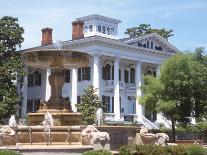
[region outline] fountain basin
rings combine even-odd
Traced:
[[[84,67],[88,65],[89,63],[89,54],[80,52],[67,50],[57,49],[49,49],[45,50],[33,50],[21,53],[22,57],[24,64],[25,64],[32,67],[45,69],[50,68],[58,68],[67,69],[71,68]]]
[[[65,112],[67,113],[59,112],[51,112],[53,118],[54,126],[64,126],[79,125],[81,124],[81,120],[82,118],[81,113],[69,113]],[[40,112],[36,113],[28,113],[29,120],[29,124],[32,126],[36,125],[40,125],[43,120],[44,120],[45,112]]]

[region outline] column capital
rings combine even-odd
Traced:
[[[142,64],[144,62],[143,59],[137,59],[136,62],[136,64]]]
[[[114,61],[120,61],[120,57],[114,57]]]

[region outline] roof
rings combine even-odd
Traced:
[[[121,20],[119,20],[115,19],[100,15],[96,14],[94,14],[92,15],[86,16],[78,18],[75,19],[79,20],[83,20],[82,21],[93,19],[94,19],[94,18],[103,20],[113,23],[117,24],[121,22]]]

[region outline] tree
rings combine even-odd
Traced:
[[[126,34],[130,36],[131,37],[137,37],[135,36],[139,37],[150,34],[155,33],[159,34],[159,35],[168,40],[169,37],[173,36],[172,32],[174,31],[172,30],[167,30],[163,28],[161,29],[151,28],[151,25],[149,24],[140,24],[140,25],[136,27],[128,28],[125,33]]]
[[[207,92],[207,70],[206,66],[197,61],[194,60],[192,54],[178,54],[173,56],[164,63],[161,68],[161,72],[160,77],[155,78],[151,77],[145,78],[147,84],[143,86],[142,89],[145,95],[141,100],[141,103],[146,105],[146,107],[151,107],[150,111],[155,110],[159,112],[163,112],[172,122],[172,137],[175,142],[175,122],[187,123],[189,120],[186,118],[194,116],[198,118],[203,116],[206,110],[207,100],[207,95],[203,92]],[[195,115],[193,114],[195,111]]]
[[[91,85],[87,87],[84,91],[85,94],[81,96],[81,103],[78,103],[77,106],[77,110],[82,113],[82,120],[83,124],[87,125],[91,125],[95,123],[96,113],[97,109],[102,106],[102,104],[100,100],[99,99],[98,95],[96,93],[97,89],[96,89],[92,86]]]
[[[5,16],[0,19],[0,122],[4,122],[6,118],[8,118],[11,114],[15,114],[16,112],[16,104],[19,102],[20,98],[18,94],[17,95],[16,87],[14,83],[17,79],[17,72],[20,76],[23,74],[23,70],[20,55],[16,52],[15,52],[18,47],[20,48],[23,41],[24,40],[22,34],[23,36],[24,29],[17,23],[19,19],[13,17]]]

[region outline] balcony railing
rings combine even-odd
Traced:
[[[114,80],[105,80],[104,83],[105,88],[112,89],[114,88]],[[119,81],[119,85],[120,89],[125,89],[125,82],[121,81]]]

